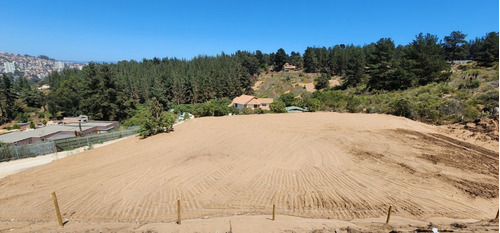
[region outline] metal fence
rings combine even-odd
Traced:
[[[131,128],[124,130],[108,133],[98,134],[88,135],[90,136],[79,137],[60,139],[54,140],[57,151],[69,150],[85,146],[89,146],[90,147],[95,144],[100,144],[104,142],[113,140],[128,136],[133,135],[137,133],[138,127],[133,127],[135,128]]]
[[[99,144],[108,141],[113,140],[132,135],[136,134],[139,128],[140,127],[131,127],[126,130],[117,131],[109,133],[97,134],[80,137],[61,139],[50,141],[43,142],[39,143],[20,146],[8,146],[0,147],[0,162],[2,162],[19,159],[54,153],[65,150],[69,150],[80,147],[86,146],[90,147],[95,144]]]
[[[42,142],[40,143],[21,146],[14,146],[0,147],[0,162],[14,160],[42,155],[53,153],[55,153],[55,145],[54,141],[48,141],[46,142]]]

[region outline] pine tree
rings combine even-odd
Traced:
[[[2,77],[0,84],[0,97],[1,117],[0,121],[3,123],[10,121],[10,120],[14,119],[15,115],[14,103],[16,98],[16,95],[14,94],[12,84],[10,79],[7,75],[3,74]]]
[[[344,87],[354,87],[361,83],[364,78],[365,74],[364,70],[365,64],[365,57],[362,48],[353,46],[351,45],[346,48],[347,61],[347,65],[346,69],[345,74],[342,79]]]
[[[437,43],[438,37],[434,35],[420,33],[406,48],[404,58],[405,63],[404,66],[410,75],[413,75],[416,84],[421,85],[425,85],[432,82],[440,82],[448,79],[451,74],[449,71],[450,67],[443,56],[442,47]]]
[[[486,35],[486,37],[482,41],[479,46],[476,60],[478,61],[479,65],[487,66],[491,66],[494,62],[498,62],[499,56],[499,34],[496,32],[491,32]]]
[[[275,62],[274,71],[280,71],[282,70],[284,65],[288,59],[288,55],[286,53],[284,49],[280,48],[277,52],[275,56]]]
[[[465,59],[468,54],[468,52],[466,48],[467,41],[465,39],[467,35],[462,33],[461,31],[453,31],[449,36],[445,36],[444,39],[445,43],[443,45],[445,53],[445,57],[453,63],[454,60],[460,60]]]

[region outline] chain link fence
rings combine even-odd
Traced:
[[[139,127],[131,127],[130,129],[124,130],[109,133],[97,134],[82,137],[78,137],[61,139],[54,140],[57,151],[71,150],[75,148],[86,146],[91,147],[95,144],[100,144],[104,142],[113,140],[133,135],[137,133]]]
[[[0,147],[0,162],[4,162],[7,161],[20,159],[42,155],[53,153],[55,153],[55,145],[54,141],[46,141],[48,142],[43,142],[35,144],[26,145],[20,146],[6,146]]]

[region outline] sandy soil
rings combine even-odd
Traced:
[[[80,153],[90,149],[87,145],[84,147],[77,148],[70,151],[65,151],[39,156],[34,157],[15,160],[0,163],[0,178],[6,177],[6,176],[20,172],[31,168],[49,163],[56,160],[60,159]],[[93,145],[93,148],[98,148],[104,146],[110,145],[111,144],[126,139],[124,138],[113,140],[98,144]]]
[[[251,88],[255,91],[256,91],[260,89],[259,85],[260,86],[263,82],[264,81],[256,81],[253,87]]]
[[[337,79],[333,79],[335,80],[329,80],[329,87],[332,88],[338,86],[340,86],[341,85],[339,80]]]
[[[312,92],[316,91],[316,90],[313,83],[299,83],[297,84],[303,87],[305,87],[307,92]]]
[[[466,220],[470,222],[492,219],[498,210],[498,148],[489,149],[463,141],[451,134],[444,134],[442,129],[398,117],[382,115],[327,113],[274,114],[194,119],[176,127],[176,132],[156,136],[143,140],[129,138],[108,146],[88,151],[0,179],[0,230],[39,231],[52,230],[56,224],[50,192],[56,191],[64,219],[70,220],[65,228],[69,231],[92,231],[96,229],[111,229],[121,231],[163,232],[161,227],[169,227],[176,220],[176,200],[181,198],[183,218],[198,222],[186,231],[177,228],[177,232],[206,232],[202,226],[206,218],[240,215],[248,221],[234,219],[234,228],[253,229],[267,226],[272,205],[276,204],[279,216],[288,215],[291,219],[283,218],[283,227],[262,228],[262,232],[280,232],[297,228],[297,232],[309,232],[315,229],[330,231],[333,226],[345,229],[353,224],[362,229],[375,229],[376,224],[383,231],[398,225],[383,226],[388,205],[393,205],[393,219],[413,219],[400,222],[406,227],[416,221],[425,226],[436,218],[445,218],[451,221]],[[290,216],[322,219],[312,227]],[[227,217],[223,218],[220,232],[228,231]],[[251,222],[261,214],[268,215],[257,224]],[[331,227],[328,219],[337,219]]]

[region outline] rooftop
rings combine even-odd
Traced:
[[[12,143],[29,138],[37,138],[44,137],[51,134],[59,132],[69,132],[80,131],[78,123],[70,123],[72,124],[58,125],[52,125],[41,128],[36,128],[38,129],[16,132],[11,132],[4,134],[0,134],[0,141],[10,143]],[[89,122],[87,123],[81,123],[81,127],[83,131],[91,128],[99,126],[104,127],[110,126],[113,122]]]

